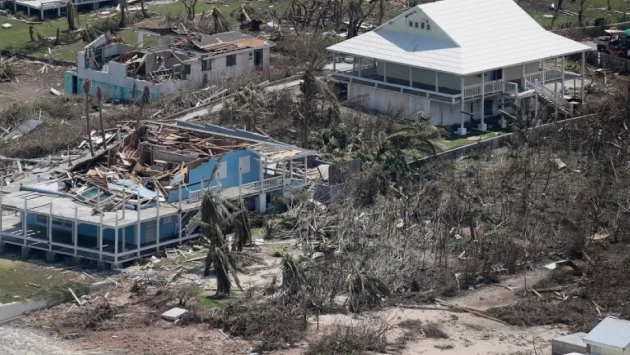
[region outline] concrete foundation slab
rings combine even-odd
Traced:
[[[459,127],[457,130],[457,135],[461,136],[465,136],[467,133],[467,129],[463,127]]]
[[[171,321],[175,321],[181,318],[184,314],[188,313],[188,311],[184,309],[180,308],[173,308],[168,311],[163,313],[161,316],[163,319]]]
[[[479,124],[478,126],[478,130],[483,132],[487,131],[487,124]]]

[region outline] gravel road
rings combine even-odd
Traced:
[[[70,343],[47,335],[42,332],[38,332],[37,330],[6,325],[0,326],[0,354],[5,355],[98,355],[115,355],[111,352],[91,351],[79,351],[72,349]]]

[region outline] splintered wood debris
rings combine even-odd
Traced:
[[[67,192],[72,195],[75,202],[92,207],[94,214],[118,210],[128,205],[135,209],[157,202],[166,202],[171,189],[187,184],[189,169],[194,169],[209,159],[230,152],[247,148],[253,144],[249,141],[158,124],[147,124],[111,146],[104,152],[91,159],[78,164],[58,179],[59,191]]]

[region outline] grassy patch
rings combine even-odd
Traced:
[[[235,301],[235,298],[229,298],[217,299],[209,298],[202,288],[198,288],[195,295],[197,302],[198,307],[202,309],[210,309],[215,308],[219,306],[225,305]]]
[[[69,277],[63,276],[56,272],[46,268],[42,268],[35,265],[19,261],[13,261],[4,259],[0,259],[0,303],[7,303],[29,299],[44,299],[67,300],[69,295],[67,288],[70,287],[78,295],[87,293],[88,289],[88,285],[81,282],[71,281]]]

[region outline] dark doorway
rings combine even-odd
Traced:
[[[263,50],[261,49],[259,49],[254,51],[254,58],[255,66],[258,67],[263,65]]]
[[[76,75],[72,75],[72,94],[77,94],[78,92],[78,79]]]

